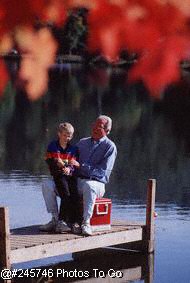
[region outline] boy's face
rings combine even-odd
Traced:
[[[62,143],[67,143],[71,140],[73,136],[73,132],[68,132],[64,130],[60,131],[58,131],[59,142],[60,141]]]

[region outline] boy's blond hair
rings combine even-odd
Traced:
[[[58,132],[62,133],[60,132],[64,131],[68,133],[71,134],[75,133],[74,132],[74,127],[72,126],[73,125],[67,122],[63,122],[65,123],[60,123],[58,127]]]

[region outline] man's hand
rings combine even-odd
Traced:
[[[80,167],[80,163],[74,159],[71,159],[69,162],[69,164],[73,166]]]
[[[72,170],[68,167],[63,167],[62,170],[65,175],[69,175],[71,171]]]

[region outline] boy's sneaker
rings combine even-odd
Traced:
[[[74,223],[73,225],[72,223],[71,232],[74,234],[81,234],[82,233],[82,229],[80,225],[78,223]]]
[[[39,227],[40,231],[45,232],[50,232],[55,231],[56,227],[58,221],[54,218],[52,218],[52,220],[46,224],[42,225]]]
[[[57,223],[55,230],[56,233],[62,233],[67,232],[71,230],[68,226],[67,223],[61,220],[60,219]]]
[[[91,236],[92,234],[92,230],[90,224],[86,223],[84,223],[84,225],[83,223],[81,227],[82,229],[82,234],[87,236]]]

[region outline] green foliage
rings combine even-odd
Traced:
[[[66,22],[66,23],[63,28],[55,28],[55,26],[53,30],[55,35],[59,43],[59,49],[58,53],[61,54],[80,54],[80,55],[84,53],[86,49],[87,30],[86,17],[86,13],[87,13],[86,9],[76,9],[78,10],[71,11]]]

